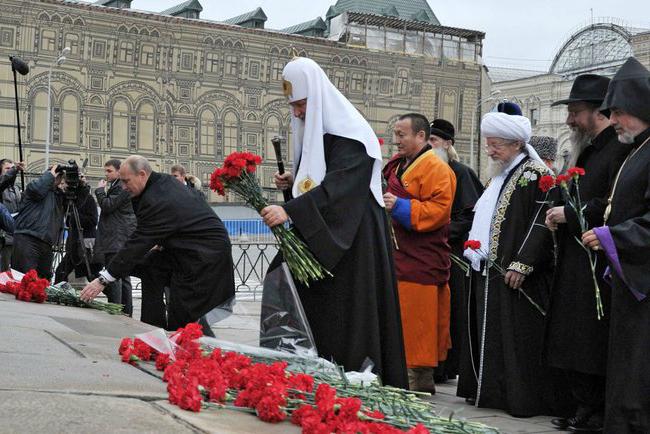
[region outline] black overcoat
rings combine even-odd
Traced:
[[[606,371],[609,318],[610,286],[602,279],[607,264],[602,252],[597,253],[596,266],[596,274],[606,315],[601,320],[597,319],[595,289],[589,261],[587,254],[579,242],[582,232],[575,212],[568,203],[564,207],[567,224],[559,226],[557,233],[557,239],[559,251],[557,272],[554,281],[548,318],[546,348],[546,355],[549,365],[561,369],[604,376]],[[603,209],[611,187],[621,164],[632,147],[618,142],[616,132],[612,127],[607,127],[583,151],[577,160],[576,165],[585,169],[585,175],[579,179],[579,192],[582,204],[587,204],[584,213],[590,227],[602,226],[603,222]],[[574,193],[577,187],[573,184],[571,188]]]
[[[170,308],[175,309],[175,319],[181,323],[195,321],[215,307],[234,296],[234,276],[230,241],[223,223],[205,201],[191,194],[185,186],[169,175],[153,172],[141,194],[132,200],[137,222],[135,230],[107,267],[108,272],[115,278],[128,276],[134,267],[141,263],[151,248],[157,245],[164,249],[171,271],[170,283],[171,295]]]
[[[611,212],[606,223],[611,234],[622,271],[624,279],[616,272],[612,272],[612,281],[608,365],[607,371],[605,433],[650,433],[650,376],[647,371],[650,366],[650,186],[650,128],[635,138],[633,154],[622,166],[612,201]]]

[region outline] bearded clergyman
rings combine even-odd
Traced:
[[[501,409],[515,416],[521,417],[552,413],[550,408],[552,385],[545,373],[541,358],[544,329],[544,310],[548,303],[548,290],[553,268],[553,246],[551,233],[543,223],[546,211],[545,194],[539,187],[540,178],[551,173],[528,142],[531,135],[530,121],[524,116],[493,112],[485,115],[481,123],[482,135],[486,138],[490,180],[486,189],[477,202],[469,239],[480,241],[481,249],[467,249],[464,254],[471,266],[471,290],[467,312],[475,313],[469,318],[470,337],[467,350],[462,350],[458,394],[477,406]]]
[[[583,236],[583,242],[592,249],[605,251],[610,268],[607,274],[611,280],[611,301],[604,432],[620,434],[650,433],[650,376],[648,372],[650,360],[650,208],[650,73],[636,58],[629,58],[612,79],[601,109],[610,111],[610,124],[615,128],[620,142],[630,144],[633,148],[622,165],[612,187],[603,216],[605,225],[586,232]]]
[[[546,223],[550,229],[556,231],[559,251],[557,270],[554,281],[548,318],[548,326],[545,354],[549,365],[562,371],[576,411],[571,417],[554,419],[552,423],[562,429],[576,429],[596,431],[602,429],[605,400],[605,378],[607,359],[610,294],[610,286],[603,279],[606,262],[602,251],[597,254],[595,275],[599,285],[605,316],[599,320],[596,309],[595,291],[589,259],[579,240],[582,233],[577,214],[570,205],[562,201],[561,205],[554,207],[547,212]],[[619,143],[615,129],[609,125],[609,110],[599,111],[606,94],[610,79],[599,75],[586,74],[576,77],[568,98],[554,103],[567,105],[567,125],[571,131],[572,152],[570,157],[571,165],[585,168],[585,175],[580,177],[578,186],[581,200],[585,207],[583,212],[590,227],[603,226],[602,205],[606,200],[617,173],[631,146]],[[571,194],[576,195],[576,183],[571,183]]]

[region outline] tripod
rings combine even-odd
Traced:
[[[81,226],[78,209],[75,201],[77,196],[66,194],[66,210],[64,216],[64,224],[57,239],[57,243],[54,247],[55,257],[53,263],[52,275],[57,276],[56,272],[59,266],[66,267],[64,271],[68,272],[68,264],[63,262],[67,259],[71,260],[73,266],[78,265],[74,257],[67,258],[67,254],[73,255],[75,250],[71,248],[69,252],[66,249],[66,243],[65,234],[67,230],[68,237],[76,236],[77,247],[80,251],[86,270],[88,281],[92,280],[93,274],[91,270],[90,263],[86,250],[83,234],[83,229]],[[67,225],[71,217],[72,220],[69,228]]]

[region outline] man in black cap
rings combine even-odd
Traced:
[[[604,432],[617,434],[636,433],[650,433],[650,300],[650,149],[650,72],[634,58],[629,58],[613,78],[601,108],[611,111],[610,122],[617,132],[619,141],[631,144],[633,148],[620,168],[604,210],[604,226],[586,232],[582,238],[585,245],[595,250],[604,250],[609,264],[608,275],[611,279],[611,299],[609,349],[607,368],[607,390]]]
[[[554,419],[552,423],[561,428],[597,430],[602,428],[604,410],[610,294],[610,287],[602,278],[606,264],[602,251],[598,253],[595,272],[605,311],[605,318],[597,319],[595,288],[588,256],[579,242],[581,230],[577,215],[571,206],[567,204],[550,208],[547,213],[546,225],[557,234],[559,257],[552,291],[551,304],[548,314],[547,338],[545,351],[548,364],[563,371],[577,411],[573,417]],[[590,227],[602,226],[603,222],[602,205],[605,201],[618,171],[631,147],[618,142],[614,128],[609,125],[608,112],[600,112],[600,106],[605,97],[610,80],[606,77],[586,73],[575,78],[569,97],[551,105],[567,104],[568,114],[566,123],[571,130],[570,140],[572,144],[571,167],[576,165],[585,169],[585,175],[580,178],[579,191],[582,203],[586,204],[584,214]]]
[[[463,245],[471,228],[474,215],[474,205],[483,192],[484,188],[478,177],[472,169],[459,161],[458,155],[454,147],[455,139],[455,128],[451,123],[443,119],[436,119],[431,124],[429,142],[437,156],[449,164],[456,177],[456,189],[452,207],[448,241],[454,254],[461,258],[463,254]],[[450,324],[450,330],[452,346],[448,353],[447,360],[441,363],[435,369],[435,376],[436,382],[443,382],[447,379],[457,377],[460,353],[463,349],[463,342],[468,343],[463,337],[467,329],[467,312],[463,306],[467,306],[467,292],[465,288],[465,273],[456,266],[452,265],[449,282],[451,295]]]

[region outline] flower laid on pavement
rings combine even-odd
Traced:
[[[493,429],[479,423],[442,418],[435,415],[431,404],[420,400],[417,393],[376,385],[356,385],[345,381],[337,371],[332,377],[319,372],[299,372],[297,366],[308,369],[304,364],[289,366],[288,361],[258,354],[243,354],[218,348],[201,347],[197,340],[202,334],[200,325],[191,323],[175,332],[169,339],[175,342],[173,355],[143,349],[139,339],[124,338],[120,344],[119,353],[125,363],[136,364],[140,361],[155,359],[156,369],[164,371],[163,379],[167,384],[169,402],[183,409],[197,412],[204,408],[224,408],[249,412],[266,422],[277,423],[286,420],[301,427],[303,433],[405,433],[416,434],[439,433],[497,433]]]
[[[81,300],[76,291],[66,282],[62,282],[56,285],[50,285],[49,280],[40,278],[35,270],[30,270],[24,275],[14,270],[0,273],[0,292],[9,293],[15,295],[16,299],[23,301],[41,303],[45,302],[70,306],[91,308],[104,311],[110,314],[120,314],[123,310],[123,305],[119,304],[101,302],[94,300],[88,303]]]

